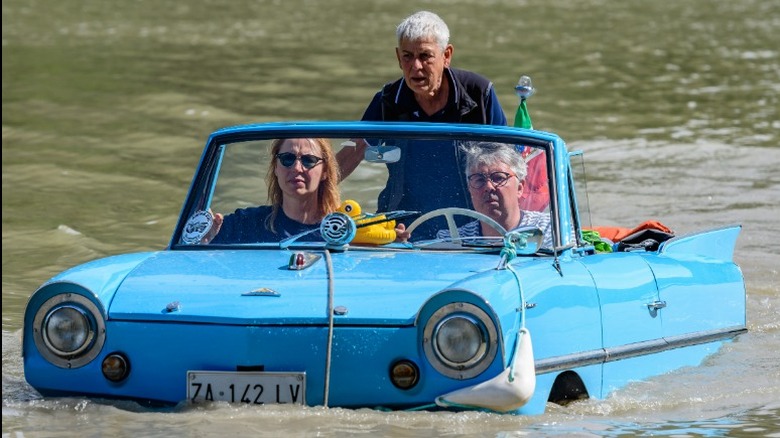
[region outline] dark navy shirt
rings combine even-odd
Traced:
[[[451,86],[449,91],[448,102],[442,110],[430,116],[424,112],[415,99],[414,93],[406,84],[402,78],[392,84],[388,84],[374,96],[364,113],[362,120],[373,121],[405,121],[451,123],[475,123],[506,126],[507,119],[498,99],[493,86],[488,80],[474,73],[468,71],[448,68],[444,72]],[[385,99],[385,104],[393,107],[389,111],[383,111],[383,95]]]
[[[457,144],[447,141],[437,142],[428,141],[405,145],[397,145],[403,150],[400,162],[387,164],[389,173],[386,187],[378,199],[378,211],[406,210],[426,212],[443,207],[471,207],[463,169],[465,164],[460,156]],[[364,113],[362,120],[377,121],[400,121],[489,124],[505,126],[508,122],[492,85],[486,78],[465,70],[445,69],[445,77],[450,83],[448,101],[443,110],[428,116],[418,104],[412,91],[402,78],[386,85],[376,94]],[[434,237],[436,231],[444,226],[429,223],[415,231],[414,240]]]
[[[266,242],[277,242],[306,231],[319,228],[319,224],[303,224],[287,217],[281,207],[274,222],[276,234],[266,227],[266,220],[272,211],[270,206],[260,206],[240,209],[231,214],[225,216],[219,232],[211,242],[217,244],[253,243]],[[317,231],[299,239],[303,241],[322,240]]]

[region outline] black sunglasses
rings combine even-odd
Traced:
[[[305,169],[310,169],[316,166],[319,162],[323,161],[323,158],[314,155],[308,154],[302,155],[299,157],[295,154],[288,152],[286,153],[278,153],[276,157],[281,165],[286,168],[294,166],[295,162],[299,160]]]
[[[513,177],[516,175],[505,172],[499,172],[501,171],[488,174],[476,173],[468,176],[468,183],[471,188],[476,189],[483,189],[489,180],[495,188],[503,187],[508,182],[509,178]]]

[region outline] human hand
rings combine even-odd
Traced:
[[[397,242],[404,243],[408,241],[411,236],[410,232],[406,231],[405,225],[401,223],[400,223],[396,225],[395,229],[396,237],[395,242]]]
[[[208,211],[212,216],[213,220],[212,225],[210,229],[206,235],[201,239],[201,244],[206,244],[210,243],[213,239],[219,232],[223,223],[224,216],[220,213],[213,213],[210,208]]]

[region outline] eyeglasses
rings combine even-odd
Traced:
[[[278,153],[276,157],[281,165],[286,168],[290,168],[293,167],[296,161],[300,161],[303,167],[308,170],[316,166],[319,162],[323,161],[323,158],[314,155],[308,154],[302,155],[299,157],[295,154],[288,152],[284,153]]]
[[[516,175],[505,172],[499,172],[501,171],[488,174],[478,173],[472,174],[468,176],[468,184],[473,189],[483,189],[489,180],[495,188],[503,187],[511,177],[515,177]]]

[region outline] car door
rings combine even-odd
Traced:
[[[658,291],[653,273],[646,262],[636,254],[628,253],[607,253],[585,256],[581,262],[591,274],[596,287],[601,310],[603,355],[604,355],[602,390],[601,397],[633,380],[641,379],[657,373],[659,362],[655,360],[649,360],[647,355],[663,350],[666,343],[663,338]]]
[[[584,257],[581,262],[591,274],[596,286],[601,308],[603,348],[608,350],[622,348],[635,343],[662,338],[661,319],[657,308],[659,297],[654,275],[647,263],[641,257],[631,253],[608,253]]]

